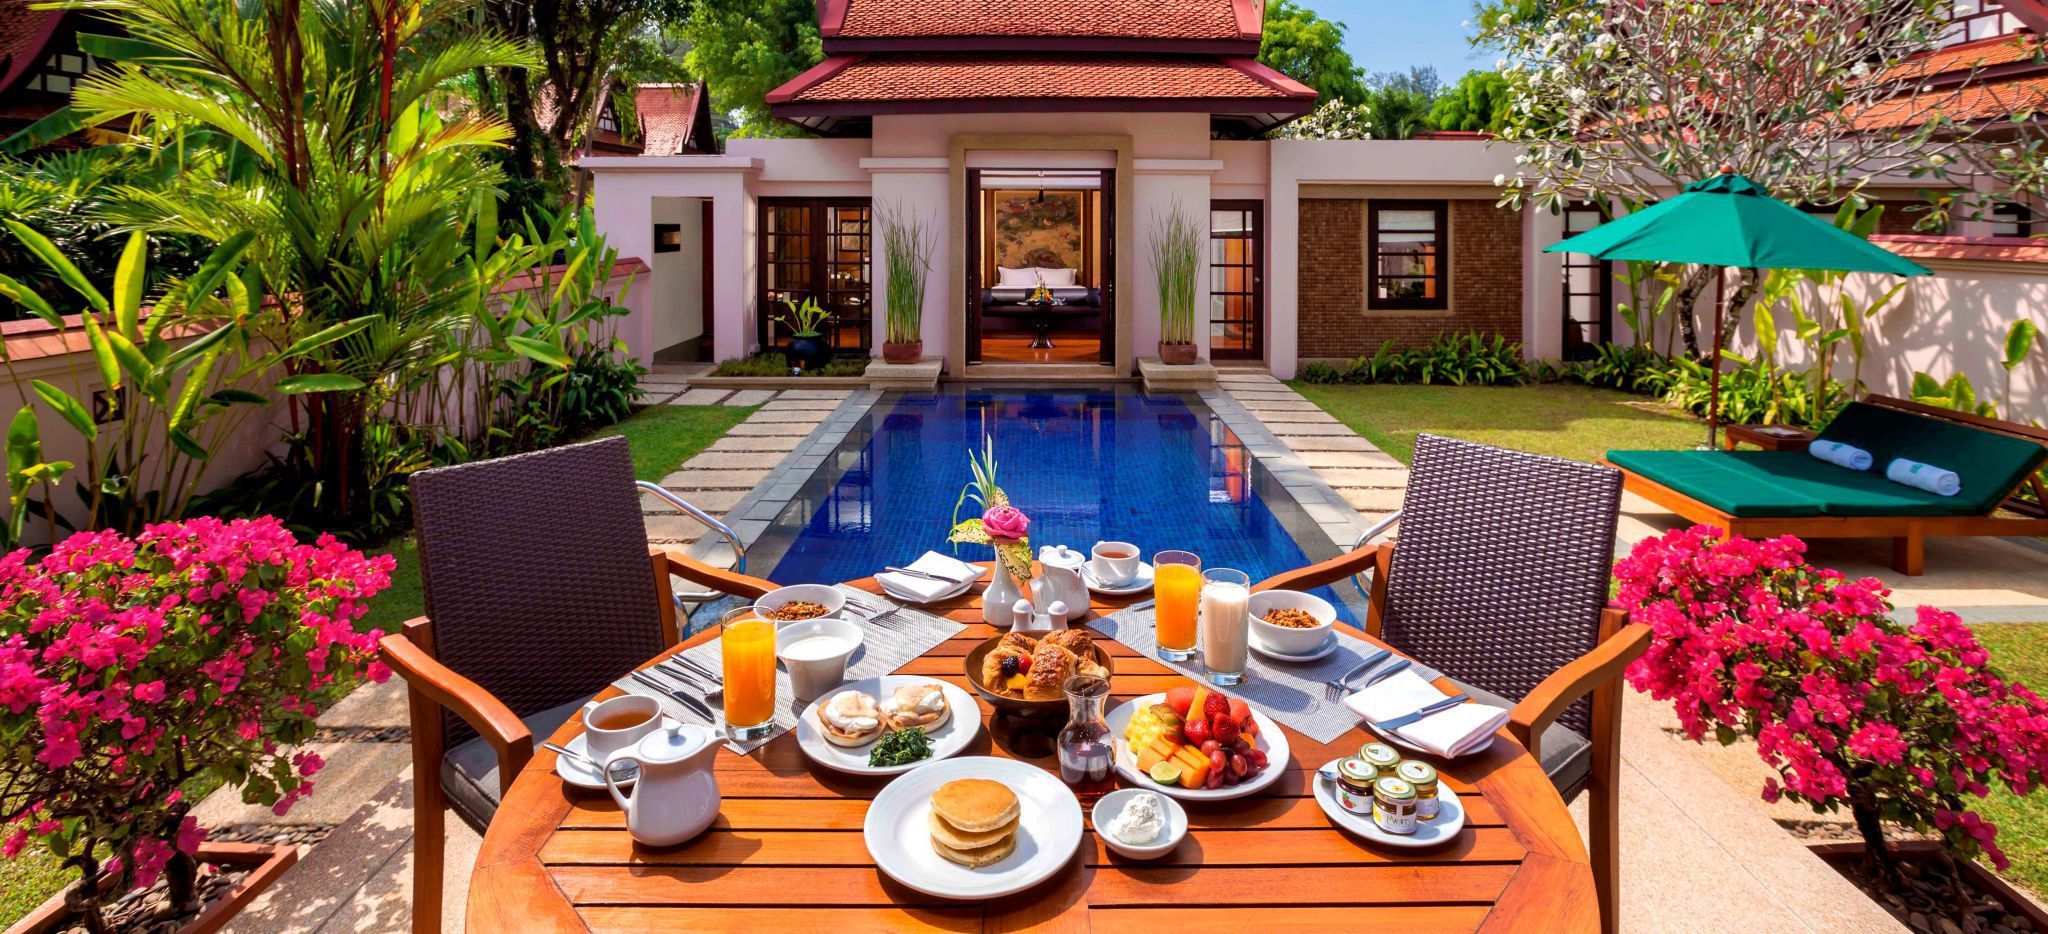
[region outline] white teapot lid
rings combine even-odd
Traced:
[[[657,765],[679,762],[692,756],[716,739],[715,733],[707,727],[664,718],[663,728],[644,737],[632,747],[632,757],[642,763]]]
[[[1085,560],[1080,552],[1074,550],[1064,545],[1048,545],[1041,549],[1039,559],[1041,563],[1061,567],[1068,567],[1077,568],[1083,564]]]

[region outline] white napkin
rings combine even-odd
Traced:
[[[1838,442],[1822,440],[1815,440],[1808,446],[1808,453],[1816,458],[1851,470],[1862,471],[1869,470],[1873,463],[1873,457],[1868,451]]]
[[[1894,458],[1887,467],[1886,476],[1891,481],[1937,494],[1950,497],[1958,495],[1960,491],[1960,480],[1958,475],[1952,471],[1903,458]]]
[[[1438,712],[1394,731],[1402,739],[1438,756],[1456,758],[1488,743],[1493,733],[1507,722],[1508,711],[1487,704],[1465,703]],[[1406,715],[1446,697],[1438,688],[1411,670],[1404,670],[1351,695],[1344,702],[1347,707],[1365,719],[1375,723]]]
[[[980,572],[978,568],[954,558],[934,551],[929,551],[904,568],[952,579],[953,584],[895,572],[886,572],[877,576],[877,580],[890,593],[922,602],[927,602],[958,587],[958,582],[977,578]]]

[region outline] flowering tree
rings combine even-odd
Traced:
[[[280,815],[312,791],[320,756],[282,748],[309,738],[328,691],[362,674],[381,682],[389,673],[373,656],[378,633],[355,631],[369,598],[389,585],[392,557],[367,558],[324,535],[317,545],[300,545],[275,517],[226,521],[207,519],[151,526],[132,540],[110,531],[74,534],[38,563],[24,549],[0,558],[0,808],[11,830],[0,851],[13,858],[36,838],[87,881],[70,892],[70,907],[91,931],[105,930],[104,902],[165,877],[174,911],[193,908],[197,848],[206,834],[191,817],[180,786],[204,774],[241,788],[244,801],[269,805]]]
[[[1722,536],[1717,528],[1697,526],[1643,542],[1616,567],[1621,605],[1654,630],[1651,647],[1626,673],[1631,686],[1673,703],[1685,734],[1696,742],[1711,734],[1725,745],[1750,736],[1764,761],[1779,772],[1762,790],[1766,801],[1787,797],[1826,813],[1847,805],[1877,865],[1891,869],[1882,822],[1938,835],[1950,855],[1966,858],[1984,854],[2000,869],[2007,865],[1995,828],[1969,807],[1998,781],[2020,795],[2033,790],[2048,771],[2048,703],[2027,687],[2007,681],[1969,630],[1950,612],[1923,606],[1910,626],[1891,621],[1887,590],[1875,579],[1848,581],[1840,572],[1806,566],[1803,543],[1789,536],[1766,541]]]
[[[1937,48],[1950,27],[1948,0],[1834,0],[1825,3],[1772,0],[1552,0],[1521,12],[1491,8],[1479,17],[1477,42],[1501,48],[1512,106],[1500,137],[1523,148],[1518,172],[1500,177],[1504,205],[1530,202],[1553,210],[1578,199],[1617,201],[1616,208],[1635,209],[1730,166],[1788,201],[1830,205],[1847,199],[1862,202],[1865,187],[1883,176],[1920,178],[1933,190],[1927,224],[1939,223],[1953,211],[1981,212],[1993,195],[2006,199],[2043,190],[2042,139],[2030,127],[2039,99],[2005,101],[1971,69],[1935,88],[1915,55]],[[1700,355],[1692,308],[1718,270],[1699,266],[1685,271],[1675,304],[1688,350]],[[1962,123],[1947,114],[1984,97],[2012,118]],[[1748,272],[1729,307],[1740,309],[1759,284]]]

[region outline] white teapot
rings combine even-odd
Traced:
[[[1042,597],[1036,603],[1042,609],[1049,606],[1052,601],[1064,602],[1074,616],[1081,614],[1072,608],[1086,609],[1090,604],[1089,593],[1080,573],[1087,560],[1084,554],[1062,545],[1048,545],[1040,549],[1038,559],[1041,567],[1040,578],[1043,583]]]
[[[686,842],[704,831],[720,812],[721,796],[712,766],[720,743],[718,733],[703,726],[667,721],[663,728],[609,757],[604,770],[610,794],[626,814],[629,833],[637,842],[650,846],[670,846]],[[638,778],[630,795],[623,794],[611,773],[610,763],[630,760],[639,766]]]

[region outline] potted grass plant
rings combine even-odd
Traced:
[[[1182,365],[1195,363],[1198,355],[1195,343],[1195,319],[1196,291],[1205,231],[1199,218],[1176,202],[1170,211],[1160,217],[1152,245],[1153,263],[1160,303],[1161,326],[1159,352],[1162,363]]]
[[[899,209],[884,211],[880,219],[883,230],[884,261],[888,279],[885,293],[886,325],[883,358],[887,363],[915,363],[922,358],[921,322],[923,302],[930,269],[931,228],[925,221],[909,217]]]
[[[814,371],[827,365],[833,359],[834,349],[822,334],[822,327],[831,314],[819,306],[814,298],[806,298],[800,303],[787,299],[783,300],[788,313],[776,316],[791,329],[792,335],[784,348],[787,359],[792,366],[805,371]]]

